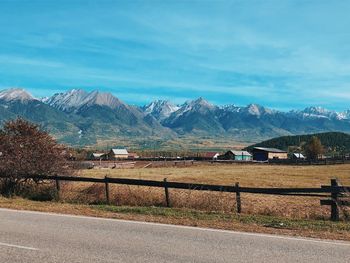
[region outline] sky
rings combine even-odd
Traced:
[[[76,1],[53,0],[33,1],[0,0],[0,89],[15,87],[25,88],[35,96],[41,97],[75,88],[110,92],[127,103],[141,105],[156,99],[166,99],[178,103],[201,97],[219,105],[230,104],[243,105],[254,103],[281,110],[300,109],[310,106],[322,106],[336,111],[350,108],[350,1],[307,0],[215,1],[151,1],[117,1]]]

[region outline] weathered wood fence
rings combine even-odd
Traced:
[[[319,188],[262,188],[240,187],[239,183],[235,183],[234,185],[216,185],[191,183],[169,182],[166,178],[162,181],[145,180],[122,178],[112,178],[108,177],[100,178],[65,176],[35,176],[26,178],[34,178],[37,180],[47,180],[56,182],[57,198],[60,199],[60,182],[63,181],[79,182],[102,183],[105,185],[106,204],[110,204],[110,191],[109,184],[116,184],[136,186],[142,186],[164,188],[166,206],[171,208],[171,198],[169,189],[176,189],[200,191],[210,191],[234,193],[236,194],[236,209],[238,213],[242,213],[241,196],[242,193],[271,195],[296,196],[328,198],[331,199],[322,199],[320,202],[321,205],[326,205],[331,207],[331,220],[335,221],[339,221],[339,208],[343,206],[350,206],[350,201],[342,200],[346,195],[350,197],[350,186],[340,186],[336,179],[332,179],[330,185],[324,185]]]

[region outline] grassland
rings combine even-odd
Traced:
[[[208,163],[204,164],[199,164],[177,167],[124,169],[101,169],[83,170],[78,173],[80,176],[99,177],[109,176],[110,177],[135,178],[143,179],[162,180],[166,177],[170,181],[185,182],[208,183],[228,185],[232,185],[236,182],[239,182],[241,186],[264,187],[318,187],[323,184],[329,184],[331,178],[336,178],[345,185],[350,185],[350,165],[308,166],[275,165],[241,164],[213,164]]]
[[[96,216],[177,224],[235,230],[285,234],[293,235],[350,240],[350,222],[345,220],[349,215],[349,209],[341,209],[342,222],[334,223],[327,221],[330,215],[329,207],[320,207],[320,198],[308,197],[271,196],[246,194],[242,194],[242,214],[236,214],[235,194],[178,190],[170,189],[172,208],[165,208],[164,190],[155,188],[130,186],[110,185],[112,206],[104,205],[105,199],[104,185],[87,183],[62,183],[61,188],[61,202],[36,202],[20,198],[14,199],[0,199],[0,207],[58,212]],[[312,166],[255,165],[251,164],[240,165],[234,164],[195,164],[191,166],[180,166],[174,167],[167,163],[167,167],[157,168],[141,168],[147,163],[139,163],[135,169],[102,169],[80,170],[77,175],[92,177],[116,177],[161,180],[166,177],[169,181],[205,183],[229,185],[239,182],[241,186],[262,187],[318,187],[329,184],[331,178],[337,178],[344,185],[350,185],[350,165]],[[44,196],[52,191],[54,185],[42,185],[39,190],[44,193],[36,197],[31,195],[32,199],[42,200]]]

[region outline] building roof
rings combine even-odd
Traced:
[[[128,151],[125,149],[114,149],[110,150],[112,151],[114,155],[128,155]]]
[[[293,153],[293,155],[297,158],[301,159],[305,159],[305,156],[301,153]]]
[[[92,153],[92,156],[95,158],[99,158],[103,156],[104,155],[106,154],[102,153]]]
[[[206,158],[213,158],[219,155],[221,155],[217,152],[206,152],[205,155]]]
[[[230,150],[228,151],[230,152],[234,155],[239,155],[242,156],[240,155],[247,156],[252,156],[249,152],[245,151]]]
[[[288,152],[275,148],[271,148],[259,147],[255,147],[252,149],[256,150],[265,151],[265,152],[278,153],[286,153]]]

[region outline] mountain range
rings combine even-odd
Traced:
[[[140,139],[144,141],[171,140],[175,138],[193,137],[236,139],[240,141],[255,142],[279,136],[335,131],[350,133],[350,110],[338,112],[318,107],[310,107],[303,110],[294,110],[285,112],[269,109],[260,105],[252,104],[242,107],[233,105],[218,106],[210,103],[203,98],[185,102],[181,105],[176,105],[168,101],[157,100],[141,107],[126,104],[111,94],[97,91],[89,92],[79,89],[74,89],[64,93],[59,93],[47,98],[35,98],[24,89],[7,89],[0,92],[0,123],[19,116],[39,124],[54,135],[59,141],[72,145],[95,145],[105,141],[116,142],[119,138]]]

